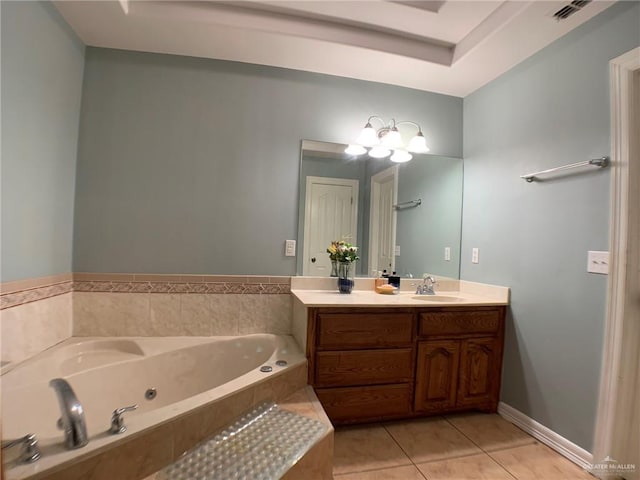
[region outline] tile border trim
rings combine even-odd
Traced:
[[[72,292],[133,293],[206,294],[290,294],[291,277],[285,276],[215,275],[180,275],[134,274],[69,273],[56,276],[10,282],[0,283],[0,310]]]
[[[0,296],[0,310],[17,306],[69,293],[73,291],[73,282],[69,281],[65,282],[59,283],[53,285],[49,285],[7,293],[3,292]]]
[[[512,423],[572,462],[587,471],[591,466],[593,462],[593,455],[589,452],[565,438],[521,412],[507,404],[503,402],[499,402],[498,409],[498,414],[506,420]]]

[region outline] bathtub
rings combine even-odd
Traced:
[[[114,476],[113,467],[109,475],[120,480],[142,478],[172,461],[189,448],[232,420],[231,416],[264,400],[280,400],[272,397],[286,394],[306,384],[306,359],[292,337],[264,334],[237,337],[214,337],[72,338],[20,364],[2,376],[2,438],[7,440],[33,433],[37,435],[43,458],[32,464],[16,465],[10,452],[5,456],[6,480],[34,478],[105,478],[92,465],[122,465],[123,459],[118,445],[129,441],[128,447],[150,441],[146,434],[157,436],[158,427],[163,425],[170,439],[159,438],[158,450],[141,454],[146,455],[143,467],[138,457],[131,473],[122,467],[123,472]],[[62,432],[55,426],[60,414],[55,392],[47,383],[58,376],[68,380],[84,409],[89,439],[89,445],[77,450],[64,450]],[[124,414],[125,433],[117,435],[107,433],[113,409],[138,404],[137,410]],[[226,400],[227,419],[220,415],[218,402]],[[204,419],[216,412],[216,422]],[[259,371],[262,366],[272,367],[270,372]],[[183,429],[188,432],[189,441],[185,441]],[[77,466],[84,463],[90,465],[83,470]],[[65,472],[63,476],[55,477],[52,473]],[[201,422],[197,417],[198,412],[203,415]],[[159,449],[168,454],[158,455]]]

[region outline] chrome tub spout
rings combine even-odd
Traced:
[[[61,415],[58,425],[64,432],[64,444],[67,449],[78,449],[88,444],[88,438],[84,411],[82,406],[68,382],[61,378],[55,378],[48,383],[55,391],[58,399]]]

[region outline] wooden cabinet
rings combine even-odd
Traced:
[[[418,412],[434,412],[473,409],[488,411],[496,411],[499,398],[504,327],[504,307],[478,307],[474,309],[450,309],[424,312],[420,314],[419,327],[416,387],[414,408]]]
[[[493,307],[426,307],[385,309],[367,308],[309,308],[308,313],[308,331],[307,352],[309,363],[309,383],[313,386],[327,414],[334,423],[352,423],[476,409],[495,412],[499,396],[505,307]]]
[[[415,396],[415,411],[436,412],[453,409],[456,405],[458,376],[460,357],[460,346],[458,341],[440,341],[420,342],[418,347],[417,362],[417,386]]]
[[[458,382],[457,407],[475,407],[492,411],[496,410],[499,397],[499,389],[501,370],[501,360],[502,352],[501,343],[498,338],[488,337],[467,339],[460,342],[460,365]]]
[[[416,329],[415,312],[404,309],[310,309],[308,333],[309,383],[315,387],[316,393],[329,417],[335,423],[350,423],[410,416],[413,409],[413,384],[415,377],[415,345]]]

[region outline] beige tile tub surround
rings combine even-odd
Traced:
[[[276,402],[288,397],[306,385],[306,371],[307,365],[303,363],[246,389],[241,390],[170,420],[148,431],[144,431],[116,444],[112,447],[78,459],[72,466],[55,471],[33,475],[32,480],[137,480],[148,477],[176,460],[186,451],[231,423],[242,414],[265,400],[265,392],[269,392],[269,399]]]
[[[306,386],[285,399],[279,404],[281,408],[324,423],[328,428],[326,433],[282,478],[282,480],[296,480],[300,479],[311,480],[333,480],[332,473],[334,445],[334,430],[312,387]]]
[[[207,295],[201,294],[109,293],[97,292],[74,292],[73,336],[180,336],[241,335],[257,333],[291,334],[291,295],[243,294]]]
[[[72,336],[183,336],[238,335],[258,333],[291,334],[291,320],[290,277],[277,276],[177,275],[67,273],[54,276],[0,283],[0,327],[2,335],[2,360],[16,364]]]
[[[1,349],[1,358],[3,362],[18,363],[72,336],[72,293],[65,293],[54,296],[3,309],[0,313]]]
[[[213,275],[181,275],[147,274],[73,273],[73,290],[81,292],[145,293],[226,294],[288,294],[290,290],[290,277],[278,276],[245,276]]]
[[[313,387],[305,386],[277,403],[280,408],[324,423],[328,429],[324,436],[299,460],[283,475],[282,480],[298,480],[303,478],[307,480],[332,480],[333,439],[334,435],[334,429],[315,394]],[[143,480],[158,480],[163,477],[157,472]]]
[[[198,275],[104,274],[76,273],[74,277],[74,336],[179,336],[240,335],[257,333],[291,334],[291,320],[290,277]]]
[[[37,301],[68,293],[73,290],[72,277],[72,273],[67,273],[51,276],[8,282],[4,282],[0,284],[0,309],[5,309],[28,303]]]

